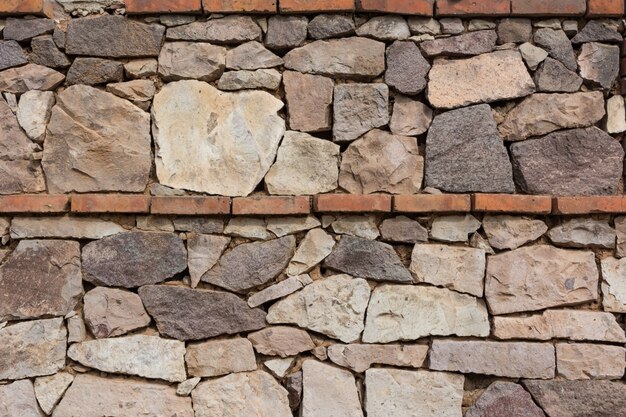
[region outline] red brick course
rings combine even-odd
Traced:
[[[605,213],[626,213],[626,196],[621,195],[619,196],[604,196],[582,197],[559,197],[555,198],[555,202],[553,214],[582,214]]]
[[[369,195],[347,194],[323,194],[314,197],[314,211],[319,212],[333,212],[348,213],[371,212],[391,212],[392,196],[388,195]]]
[[[511,9],[510,0],[437,0],[436,9],[436,14],[439,16],[453,16],[460,15],[483,16],[505,16],[510,14]]]
[[[433,12],[434,0],[357,0],[357,10],[367,12],[376,12],[402,14],[413,15],[432,16]]]
[[[452,194],[432,195],[426,194],[418,195],[399,195],[394,197],[394,202],[393,211],[407,213],[425,213],[448,212],[469,212],[471,209],[471,199],[470,195],[466,195],[460,194],[458,195]]]
[[[205,13],[277,13],[277,0],[203,0],[203,8]]]
[[[623,15],[625,10],[624,11],[625,4],[624,0],[588,0],[587,11],[587,16],[595,18],[596,17],[618,17]]]
[[[14,195],[0,196],[0,213],[59,213],[69,211],[69,195],[49,195],[45,194],[31,195],[25,194],[23,195]]]
[[[484,194],[475,194],[473,197],[473,211],[482,212],[509,213],[523,213],[546,214],[550,214],[552,210],[552,196],[514,195]]]
[[[230,214],[230,198],[226,197],[212,196],[207,197],[197,196],[180,197],[160,196],[152,197],[151,209],[151,213],[156,214],[198,215],[226,214]]]
[[[201,0],[125,0],[126,9],[129,14],[163,13],[200,13],[202,10]]]
[[[148,213],[150,209],[150,196],[146,195],[103,194],[76,194],[71,196],[71,211],[81,213]]]
[[[0,0],[0,14],[42,14],[44,11],[44,0]]]
[[[581,16],[585,14],[586,10],[586,0],[511,0],[511,10],[513,15],[538,16]]]
[[[232,215],[294,215],[309,214],[311,210],[310,196],[261,196],[259,197],[241,197],[233,198],[232,203]]]
[[[354,0],[280,0],[279,3],[280,13],[307,13],[328,12],[353,11],[355,8]]]

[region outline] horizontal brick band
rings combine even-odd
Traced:
[[[395,212],[412,213],[447,212],[469,212],[471,209],[471,199],[469,195],[409,195],[395,196],[393,209]]]
[[[605,213],[626,213],[626,196],[606,196],[602,197],[557,197],[555,200],[555,205],[553,210],[553,214],[582,214]]]
[[[150,196],[146,195],[101,194],[79,194],[71,196],[71,211],[79,213],[148,213],[150,209]]]
[[[49,14],[47,9],[51,9],[51,4],[46,0],[0,0],[0,15],[8,15],[37,14],[35,15]]]
[[[309,214],[311,210],[310,198],[306,196],[286,197],[274,196],[269,196],[265,197],[242,197],[234,198],[232,202],[232,215],[294,215]]]
[[[201,0],[125,0],[126,9],[129,14],[154,13],[198,13],[202,12],[202,4]]]
[[[357,10],[367,12],[376,12],[402,14],[413,15],[432,16],[433,14],[434,0],[357,0]]]
[[[467,0],[438,0],[436,4],[436,11],[437,15],[442,16],[472,15],[475,16],[505,16],[510,14],[511,8],[510,0],[491,0],[487,1]]]
[[[277,2],[274,0],[203,0],[204,13],[277,13]]]
[[[550,214],[552,210],[552,197],[548,196],[516,195],[482,194],[475,194],[473,197],[473,211],[482,212],[520,213],[546,214]]]
[[[226,197],[197,197],[193,196],[187,197],[179,197],[157,196],[152,198],[151,213],[156,214],[200,215],[221,214],[230,214],[230,198]]]
[[[18,195],[0,196],[0,213],[59,213],[68,211],[70,198],[69,195],[50,195],[42,194],[40,195]]]
[[[347,12],[354,11],[355,7],[354,0],[281,0],[279,3],[280,13],[306,13],[329,12],[340,12],[344,11]]]
[[[391,212],[392,197],[388,195],[366,195],[344,194],[327,194],[315,196],[314,201],[314,211],[319,212],[359,213],[360,212]]]

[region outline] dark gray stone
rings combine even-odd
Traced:
[[[382,240],[394,242],[415,243],[420,242],[424,242],[428,240],[428,230],[416,221],[404,216],[399,216],[387,219],[383,221],[379,228],[381,234]]]
[[[30,19],[14,18],[7,18],[3,32],[4,39],[7,40],[25,41],[39,35],[54,32],[55,24],[53,20],[45,18]]]
[[[497,27],[498,43],[500,44],[511,43],[521,43],[528,42],[532,35],[532,25],[530,19],[522,18],[508,18],[500,20]]]
[[[600,43],[593,42],[584,44],[578,57],[578,62],[580,75],[590,84],[595,87],[599,86],[605,89],[611,88],[619,73],[620,49],[617,45],[608,45]]]
[[[555,132],[539,139],[528,140],[512,144],[510,148],[515,179],[522,192],[529,194],[564,195],[608,195],[615,194],[622,175],[624,152],[619,142],[595,126],[583,129],[574,129]]]
[[[66,81],[67,85],[81,84],[90,85],[112,82],[119,82],[123,81],[123,65],[121,62],[99,58],[87,58],[77,57],[74,61],[68,71]]]
[[[552,58],[548,57],[540,66],[534,75],[534,79],[538,92],[575,92],[579,90],[583,81],[575,72],[568,69],[560,62]]]
[[[57,47],[64,50],[65,49],[66,41],[66,32],[58,27],[56,27],[53,33],[53,39]]]
[[[534,403],[530,394],[517,384],[510,382],[497,381],[493,383],[484,391],[475,404],[470,407],[466,412],[465,417],[545,417],[544,412]]]
[[[322,14],[314,17],[310,22],[308,26],[308,32],[310,37],[317,40],[337,37],[348,36],[354,34],[355,26],[352,16],[337,14]]]
[[[155,232],[143,232],[136,231],[120,233],[86,244],[82,251],[83,271],[83,279],[98,285],[113,286],[131,288],[163,281],[174,276],[187,268],[187,253],[182,241],[175,233]]]
[[[300,404],[302,395],[303,375],[301,370],[286,377],[284,385],[288,392],[288,396],[290,407],[293,410],[297,409]]]
[[[30,61],[34,63],[53,68],[65,68],[69,67],[71,63],[64,53],[59,50],[53,39],[53,35],[44,35],[33,38],[31,42],[31,48],[32,52],[30,56]]]
[[[8,41],[0,41],[0,71],[9,68],[22,65],[28,62],[27,58],[17,41],[10,40]]]
[[[201,280],[235,292],[245,292],[250,289],[266,283],[277,277],[287,266],[295,251],[296,244],[295,237],[291,235],[263,242],[244,243],[237,246],[232,250],[221,257],[216,265],[202,276]]]
[[[536,31],[534,37],[534,42],[548,52],[550,56],[564,64],[569,70],[576,71],[577,67],[576,57],[571,42],[564,31],[545,28],[541,28]]]
[[[193,290],[185,287],[149,285],[139,288],[139,294],[146,309],[156,322],[158,330],[162,335],[180,340],[199,340],[226,334],[233,334],[261,329],[267,326],[265,318],[266,314],[261,308],[250,308],[245,301],[230,292]]]
[[[492,30],[482,30],[451,37],[425,41],[420,44],[421,50],[426,56],[431,57],[440,55],[458,57],[478,55],[491,52],[495,49],[497,37],[496,32]]]
[[[265,45],[271,49],[283,50],[300,46],[306,41],[307,33],[308,19],[303,16],[271,16],[268,20],[268,24],[267,33],[265,39]]]
[[[117,15],[104,15],[93,18],[83,18],[71,20],[68,27],[66,39],[66,53],[73,55],[84,55],[115,58],[126,57],[137,57],[158,56],[162,43],[165,27],[158,25],[149,25]]]
[[[424,90],[427,84],[426,77],[431,67],[427,60],[423,57],[419,49],[414,42],[406,41],[397,41],[387,48],[386,56],[387,64],[387,69],[385,73],[385,82],[392,88],[404,94],[411,95],[417,94]]]
[[[574,44],[580,44],[590,42],[598,42],[619,43],[623,41],[622,35],[615,29],[603,22],[596,20],[589,20],[585,26],[571,41]]]
[[[385,281],[405,283],[412,283],[413,279],[410,272],[405,268],[393,247],[385,243],[362,238],[355,237],[344,235],[330,254],[324,261],[324,266],[339,271],[349,274],[355,277],[374,280],[375,281]]]
[[[427,136],[425,163],[425,185],[449,192],[482,192],[509,193],[515,190],[510,163],[507,152],[499,136],[490,106],[485,103],[465,108],[449,111],[435,116]]]
[[[166,36],[168,40],[206,41],[219,44],[237,44],[249,41],[260,41],[262,37],[262,30],[252,18],[248,16],[241,16],[233,15],[221,18],[209,20],[205,22],[194,22],[190,24],[171,28],[168,28]]]

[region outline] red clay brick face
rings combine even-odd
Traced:
[[[514,195],[484,194],[475,194],[473,197],[473,211],[486,212],[521,213],[549,214],[552,210],[552,196]]]
[[[414,15],[432,16],[433,12],[434,0],[357,0],[357,9],[361,11],[390,13]]]
[[[156,13],[198,13],[202,11],[202,7],[201,0],[126,0],[126,9],[129,14]]]
[[[306,196],[287,197],[279,196],[265,196],[261,197],[240,197],[232,199],[232,215],[288,215],[309,214],[311,211],[310,197]]]
[[[327,194],[315,196],[314,202],[314,210],[318,212],[342,212],[347,213],[370,212],[390,212],[392,199],[391,195],[368,195],[346,194]]]
[[[397,212],[412,213],[447,212],[469,212],[471,209],[471,199],[470,195],[456,195],[452,194],[436,195],[420,194],[422,195],[399,195],[394,197],[394,202],[393,211]]]
[[[150,196],[146,195],[100,194],[79,194],[71,196],[71,211],[81,213],[147,213],[150,209]]]
[[[440,16],[470,15],[477,16],[502,16],[510,14],[510,0],[438,0],[436,7],[436,14]]]
[[[236,13],[240,12],[249,13],[277,13],[277,0],[203,0],[203,8],[205,13],[213,13],[217,12],[230,13]]]
[[[193,196],[187,197],[177,197],[157,196],[152,198],[151,213],[156,214],[200,215],[219,214],[230,214],[230,198],[226,197],[197,197]]]
[[[580,16],[585,14],[586,10],[586,0],[511,0],[511,10],[513,15],[544,16]]]
[[[595,196],[591,197],[556,197],[553,214],[582,214],[605,213],[626,213],[626,196]]]
[[[57,213],[64,212],[69,210],[69,195],[42,195],[18,195],[0,196],[0,213]]]
[[[42,14],[44,7],[44,0],[0,0],[0,14]]]
[[[281,0],[279,3],[280,13],[310,13],[334,11],[353,11],[355,8],[354,0]]]
[[[613,16],[618,17],[624,14],[624,8],[625,4],[624,0],[588,0],[587,15],[589,17],[594,17]]]

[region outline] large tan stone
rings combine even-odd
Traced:
[[[218,79],[223,73],[225,68],[226,50],[224,47],[212,45],[207,43],[179,42],[168,42],[163,45],[160,52],[158,61],[159,69],[159,75],[166,81],[172,81],[184,79],[194,79],[202,81],[213,81]]]
[[[428,345],[372,344],[335,344],[328,347],[327,352],[329,359],[337,365],[348,368],[358,373],[366,372],[373,364],[417,368],[422,367],[428,351]]]
[[[98,239],[125,231],[123,227],[112,221],[96,218],[64,215],[52,217],[45,216],[29,217],[17,217],[13,219],[10,230],[12,239],[35,238],[65,238],[88,239]]]
[[[616,244],[616,232],[609,224],[608,219],[595,219],[588,217],[582,218],[575,218],[567,220],[551,229],[547,234],[548,238],[557,246],[580,248],[588,248],[595,247],[609,249],[615,248]]]
[[[67,372],[60,372],[53,375],[40,377],[36,378],[34,384],[34,388],[37,401],[44,412],[49,415],[60,400],[67,389],[70,386],[74,379],[74,375]]]
[[[44,141],[46,126],[49,121],[51,113],[51,109],[55,102],[54,93],[47,91],[32,90],[25,93],[20,97],[18,110],[16,115],[20,125],[31,140],[40,143]]]
[[[624,374],[624,370],[626,366],[626,350],[620,346],[616,346],[592,344],[579,344],[557,343],[556,348],[557,372],[559,376],[569,380],[600,379],[620,379]]]
[[[536,240],[544,234],[548,229],[547,225],[541,220],[515,216],[505,215],[486,215],[483,219],[482,225],[490,245],[497,249],[514,249],[527,243]]]
[[[44,415],[39,408],[31,380],[21,380],[4,385],[0,385],[0,415],[4,417],[43,417]]]
[[[125,334],[133,330],[148,326],[151,320],[146,311],[139,296],[132,292],[114,288],[100,287],[96,287],[85,294],[83,300],[85,321],[91,332],[97,338],[103,338],[117,336]]]
[[[349,371],[337,368],[333,366],[312,360],[306,360],[303,364],[303,394],[301,408],[301,417],[314,417],[323,416],[360,417],[364,416],[361,406],[354,377]]]
[[[257,366],[252,344],[245,338],[237,337],[228,339],[214,340],[209,340],[205,342],[189,344],[185,355],[185,361],[187,365],[187,369],[190,376],[199,377],[212,377],[224,375],[231,373],[250,371],[256,370]]]
[[[37,90],[46,91],[55,89],[65,78],[63,74],[59,72],[41,65],[31,63],[20,67],[7,69],[0,73],[0,91],[16,94],[22,94],[32,90]]]
[[[332,126],[332,107],[334,83],[332,79],[322,76],[307,74],[303,74],[293,71],[285,71],[283,74],[283,81],[285,92],[285,97],[287,102],[289,129],[307,132],[329,131]]]
[[[248,340],[250,340],[256,351],[264,355],[285,357],[292,356],[314,349],[315,345],[309,334],[305,330],[286,326],[271,326],[248,335]]]
[[[602,278],[601,288],[603,297],[602,302],[604,310],[617,313],[626,313],[626,258],[617,259],[612,257],[608,257],[601,260]]]

